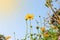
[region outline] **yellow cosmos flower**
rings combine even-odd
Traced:
[[[47,37],[49,37],[49,35],[50,34],[46,33],[42,36]]]
[[[33,14],[27,14],[25,17],[26,20],[29,20],[27,19],[31,20],[35,17],[34,16]]]
[[[12,37],[10,36],[6,36],[6,38],[5,36],[6,40],[10,39]]]
[[[49,34],[44,34],[44,37],[49,37]]]
[[[43,33],[45,31],[45,27],[42,27],[41,30]]]

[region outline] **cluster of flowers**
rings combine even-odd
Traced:
[[[60,9],[53,8],[53,2],[52,4],[53,0],[46,0],[45,6],[50,9],[51,9],[53,13],[54,14],[50,16],[49,14],[48,17],[49,15],[49,20],[47,22],[44,17],[44,24],[43,22],[44,26],[43,27],[40,25],[36,26],[37,32],[35,33],[31,32],[34,31],[31,29],[33,29],[31,21],[34,19],[34,15],[32,14],[28,14],[25,16],[26,22],[26,35],[24,39],[22,40],[60,40]],[[46,23],[46,21],[49,26],[48,28],[50,29],[47,29]],[[30,24],[31,25],[28,25],[28,19]],[[30,28],[30,33],[28,33],[28,31],[29,29]],[[58,0],[55,0],[55,2],[58,2]],[[41,22],[37,22],[37,24],[39,23]],[[28,26],[30,26],[30,27],[28,29]],[[55,12],[55,10],[56,10],[56,11]],[[40,19],[40,16],[39,17]]]
[[[58,12],[59,11],[58,15],[56,16],[57,13],[52,15],[51,17],[49,17],[51,19],[47,21],[45,19],[44,22],[48,22],[49,25],[49,29],[47,29],[47,27],[45,26],[46,24],[44,23],[45,24],[44,27],[41,27],[40,25],[36,26],[37,32],[35,33],[32,32],[33,30],[32,29],[34,28],[32,27],[31,23],[32,24],[31,21],[34,19],[34,15],[33,14],[28,14],[25,16],[25,20],[26,20],[26,35],[25,38],[23,40],[60,40],[60,28],[56,25],[57,23],[60,25],[59,22],[60,22],[60,20],[57,21],[56,23],[55,20],[57,20],[56,17],[58,18],[57,16],[59,16],[60,13],[60,10],[57,11],[55,12]],[[29,30],[28,26],[30,26],[30,33],[28,33],[28,30]],[[28,21],[29,21],[30,25],[28,25]],[[52,18],[54,18],[53,20]],[[39,18],[40,18],[40,15]],[[53,16],[53,15],[55,15]],[[60,18],[59,18],[60,19]],[[59,21],[59,22],[58,21]]]

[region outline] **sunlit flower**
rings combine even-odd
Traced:
[[[48,32],[44,33],[43,37],[44,36],[45,37],[49,37],[49,35]]]
[[[43,33],[45,31],[45,27],[42,27],[41,30]]]
[[[25,17],[26,20],[29,20],[27,19],[31,20],[35,17],[34,16],[33,14],[27,14]]]
[[[6,38],[5,36],[6,40],[10,39],[12,37],[10,36],[6,36]]]
[[[49,34],[44,34],[44,37],[49,37]]]

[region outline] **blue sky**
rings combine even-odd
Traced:
[[[11,35],[12,36],[11,40],[14,40],[14,34],[12,33],[16,32],[16,38],[19,38],[21,40],[21,37],[22,39],[25,35],[26,27],[25,19],[25,15],[28,13],[34,14],[36,20],[37,19],[38,21],[38,17],[39,15],[43,17],[47,17],[47,13],[49,10],[45,5],[45,0],[16,0],[14,1],[15,3],[13,7],[12,8],[14,9],[10,9],[8,12],[4,10],[5,11],[0,11],[0,16],[1,14],[0,19],[0,34],[2,34],[6,36]],[[4,13],[8,13],[10,15],[5,15]],[[35,27],[34,21],[35,23],[34,19],[33,22],[32,22]],[[56,7],[58,8],[59,7],[56,3]],[[11,10],[12,10],[12,11],[11,12]],[[35,30],[35,32],[36,32],[36,31]]]

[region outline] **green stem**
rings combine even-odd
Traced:
[[[30,21],[30,35],[32,33],[32,29],[31,20]]]
[[[41,17],[39,17],[40,19],[40,24],[39,24],[42,28],[42,22]]]
[[[39,30],[40,26],[39,28],[39,23],[36,21],[36,22],[38,26],[37,31],[39,35]]]
[[[26,20],[26,33],[25,40],[27,39],[28,31],[28,24]]]
[[[31,21],[30,19],[30,40],[32,40],[32,35],[31,37],[32,32],[32,28]]]
[[[14,39],[16,40],[15,33],[14,31]]]
[[[44,28],[46,26],[45,21],[45,16],[44,19]]]

